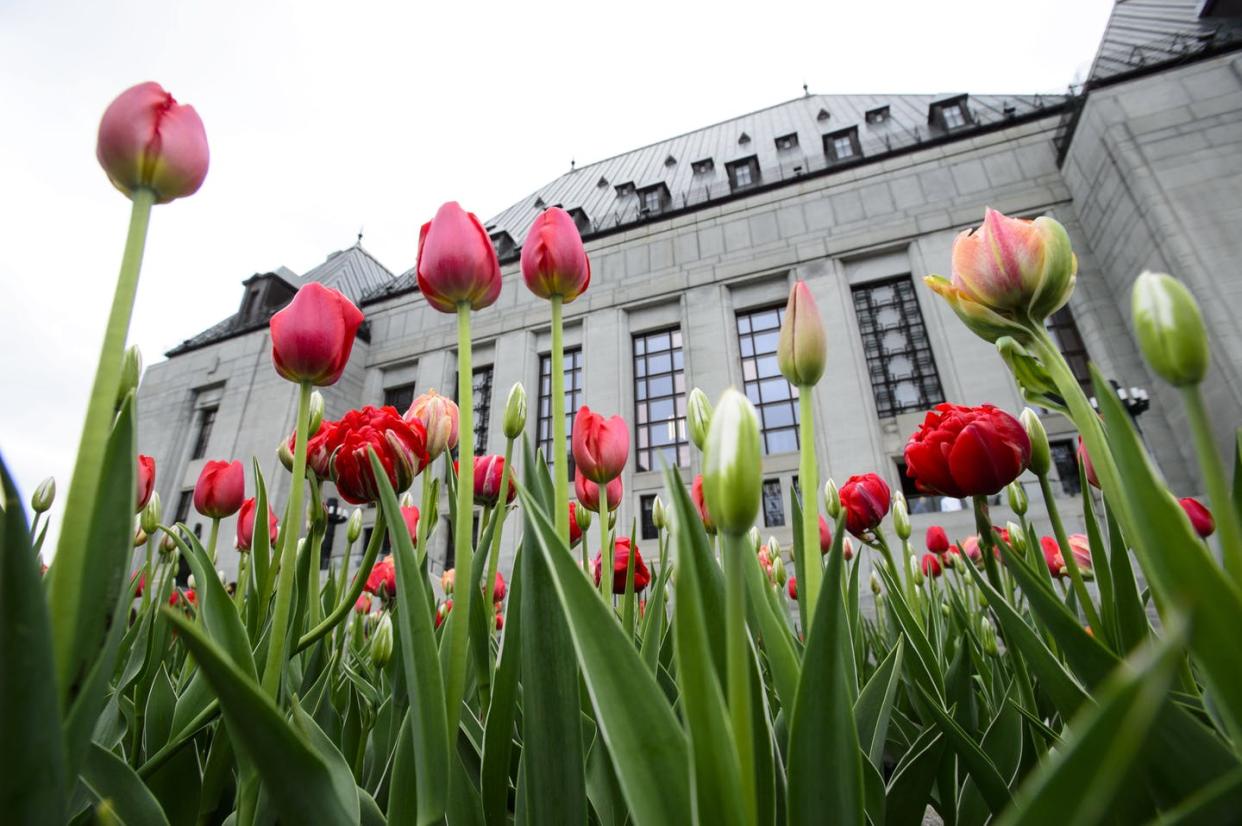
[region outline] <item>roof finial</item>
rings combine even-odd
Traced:
[[[576,168],[576,160],[572,158],[571,159],[571,172],[575,170]]]
[[[360,246],[363,238],[363,227],[360,226],[359,230],[357,234],[356,246]]]
[[[809,89],[808,84],[804,82],[802,86],[804,92],[804,96],[809,96]]]

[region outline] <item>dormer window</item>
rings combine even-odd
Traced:
[[[866,123],[872,125],[883,123],[889,119],[890,115],[890,109],[888,105],[884,105],[866,111],[865,116]]]
[[[756,155],[750,157],[731,162],[726,166],[732,191],[739,191],[755,185],[761,182],[760,172]]]
[[[950,131],[964,127],[972,123],[971,115],[967,106],[967,96],[961,95],[953,98],[932,103],[929,109],[929,125]]]
[[[605,176],[601,176],[597,183],[597,188],[603,189],[609,186],[609,182]]]
[[[946,129],[953,129],[965,125],[966,121],[964,113],[960,104],[946,106],[942,111],[942,118]]]
[[[516,251],[516,245],[512,236],[507,231],[501,230],[489,234],[497,254],[498,258],[504,258]]]
[[[829,112],[826,108],[821,108],[817,115],[817,121],[824,122],[830,119],[831,116]]]
[[[619,184],[615,187],[616,194],[618,198],[623,198],[634,194],[636,190],[635,185],[632,181]]]
[[[714,169],[714,162],[711,157],[692,162],[692,171],[694,175],[699,175],[711,173]]]
[[[649,216],[657,215],[667,210],[671,203],[671,197],[667,184],[661,183],[645,187],[638,191],[640,206],[640,215]]]
[[[742,132],[738,140],[738,145],[744,145],[748,144],[751,140],[750,136],[746,132]]]
[[[544,209],[546,206],[546,204],[542,198],[543,197],[537,197],[533,205],[535,209]]]
[[[825,154],[831,162],[842,162],[861,157],[862,153],[859,142],[857,126],[825,135],[823,139]]]
[[[573,220],[580,234],[585,235],[591,231],[591,222],[589,217],[585,211],[580,207],[576,207],[567,211]]]
[[[799,142],[797,133],[792,133],[775,138],[775,145],[778,151],[785,151],[794,149],[798,147]]]
[[[667,167],[671,167],[676,165],[677,161],[675,157],[670,154],[665,159],[663,164]]]
[[[274,313],[288,304],[294,296],[295,288],[285,280],[273,273],[256,274],[242,283],[246,288],[237,317],[241,325],[250,325],[266,320]]]

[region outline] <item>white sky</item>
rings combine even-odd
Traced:
[[[414,265],[418,228],[444,200],[455,199],[485,219],[567,170],[571,158],[585,163],[797,96],[806,82],[814,93],[1053,93],[1085,75],[1112,5],[1109,0],[936,0],[781,3],[569,2],[500,3],[252,2],[0,0],[0,451],[26,493],[48,473],[56,476],[63,501],[127,226],[129,204],[108,182],[93,157],[98,118],[112,97],[134,83],[153,79],[199,110],[212,152],[210,173],[198,195],[155,209],[131,335],[150,364],[171,346],[236,311],[244,277],[283,264],[302,273],[365,231],[364,245],[395,273]]]

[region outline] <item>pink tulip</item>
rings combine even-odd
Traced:
[[[447,450],[451,450],[457,446],[459,431],[459,408],[453,401],[432,389],[418,396],[403,416],[407,422],[416,418],[423,423],[427,433],[427,450],[430,460],[434,460]]]
[[[154,490],[156,467],[154,457],[142,454],[137,454],[137,497],[135,513],[141,512],[149,501]]]
[[[1060,224],[1046,217],[1033,220],[1010,218],[988,207],[982,226],[976,230],[962,231],[955,240],[952,253],[952,286],[969,299],[997,311],[1031,307],[1040,309],[1042,318],[1063,304],[1073,286],[1076,263],[1070,250],[1068,238]]]
[[[270,324],[273,362],[278,373],[291,382],[308,382],[317,386],[330,386],[338,381],[348,362],[357,331],[365,317],[343,293],[316,282],[311,282],[300,288],[290,304],[271,317]]]
[[[1077,457],[1082,464],[1085,476],[1089,484],[1098,489],[1101,487],[1096,471],[1086,447],[1080,435],[1078,438]]]
[[[588,510],[598,513],[600,509],[599,485],[587,479],[583,475],[580,469],[575,469],[575,494],[578,501]],[[616,510],[620,503],[623,496],[623,486],[620,476],[605,484],[607,510],[610,512]]]
[[[417,532],[420,515],[418,507],[412,506],[400,506],[400,510],[402,518],[407,528],[409,535],[412,540],[417,537]]]
[[[1215,530],[1214,519],[1210,510],[1194,498],[1180,498],[1179,503],[1188,516],[1195,531],[1200,537],[1205,539],[1211,536]]]
[[[155,193],[156,203],[165,203],[197,192],[205,178],[209,163],[209,150],[202,121],[192,106],[180,104],[156,82],[145,82],[126,90],[111,103],[102,117],[97,140],[97,159],[115,187],[131,198],[136,190],[147,189]]]
[[[571,302],[588,288],[591,276],[590,263],[576,225],[567,212],[554,206],[540,214],[532,225],[521,251],[521,269],[528,288],[536,295],[546,300],[559,295],[565,304]]]
[[[605,483],[621,475],[628,458],[629,446],[629,432],[625,421],[620,415],[607,419],[584,405],[576,414],[572,431],[572,451],[576,466],[588,480],[598,483]]]
[[[712,534],[716,534],[716,526],[708,510],[703,491],[703,476],[699,474],[692,480],[691,494],[691,498],[697,509],[704,527],[707,533]]]
[[[925,543],[928,551],[938,554],[943,554],[948,552],[951,547],[944,527],[932,525],[927,529]]]
[[[250,551],[253,541],[257,504],[255,498],[248,498],[243,503],[238,514],[236,546],[240,551]],[[277,516],[272,512],[269,505],[268,511],[269,547],[274,546],[277,540],[278,528]]]
[[[485,308],[497,301],[502,286],[501,273],[496,253],[489,237],[476,216],[466,212],[455,202],[448,202],[440,207],[434,219],[421,227],[416,269],[419,289],[433,308],[444,313],[456,313],[459,304],[468,304],[473,311]]]
[[[243,467],[240,461],[207,461],[204,465],[196,484],[193,495],[193,503],[196,510],[205,517],[216,519],[226,518],[238,512],[243,504],[245,480]]]

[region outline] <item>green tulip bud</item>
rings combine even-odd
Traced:
[[[142,530],[149,535],[154,535],[161,521],[162,512],[161,505],[161,500],[158,492],[152,492],[151,496],[146,505],[140,513],[139,519]]]
[[[839,518],[841,511],[841,505],[839,492],[834,480],[829,477],[824,486],[825,513],[834,521]]]
[[[590,528],[592,523],[592,512],[585,507],[579,506],[574,509],[574,514],[575,520],[581,532],[585,535]]]
[[[713,408],[705,393],[695,386],[691,391],[687,399],[687,425],[691,440],[701,452],[705,450],[713,413]]]
[[[148,534],[140,527],[138,527],[133,538],[133,547],[137,548],[145,545],[148,540]]]
[[[322,395],[317,389],[310,394],[309,405],[308,434],[313,435],[317,433],[321,426],[323,421],[325,409],[325,403]]]
[[[1042,478],[1047,476],[1051,468],[1051,455],[1049,443],[1046,431],[1037,413],[1029,407],[1023,410],[1019,417],[1031,443],[1031,452],[1027,468],[1037,476]]]
[[[524,429],[527,416],[527,397],[525,389],[521,382],[517,382],[512,386],[507,398],[503,422],[503,431],[506,438],[510,440],[516,439]]]
[[[56,485],[54,477],[49,476],[39,483],[31,497],[31,508],[36,513],[43,513],[50,509],[55,499],[56,489]]]
[[[657,530],[665,530],[668,526],[668,519],[666,510],[660,497],[657,495],[654,499],[652,507],[652,521]]]
[[[608,515],[608,526],[610,531],[614,530],[616,526],[617,518],[617,511],[610,511]]]
[[[705,501],[719,531],[732,535],[744,535],[755,522],[759,511],[762,477],[762,456],[758,418],[752,405],[746,397],[731,387],[722,396],[713,414],[704,455],[703,472],[703,492]]]
[[[287,440],[282,440],[277,449],[276,454],[279,460],[288,472],[292,472],[294,461],[293,453],[290,448]]]
[[[777,355],[778,366],[785,378],[792,384],[799,387],[814,386],[822,376],[826,365],[827,345],[823,321],[809,289],[804,281],[799,280],[792,286],[779,333]]]
[[[775,582],[778,587],[784,586],[787,578],[787,570],[783,559],[780,555],[773,557],[772,566],[773,574]]]
[[[893,496],[891,509],[894,529],[900,539],[907,540],[911,536],[912,528],[909,517],[908,508],[904,495],[900,492],[896,492]]]
[[[388,612],[384,612],[378,621],[372,635],[370,647],[370,658],[377,667],[382,668],[386,666],[391,659],[394,645],[394,639],[392,623]]]
[[[415,504],[413,496],[408,490],[399,497],[399,505],[402,507],[413,507]]]
[[[881,581],[874,569],[870,574],[869,580],[872,593],[877,597],[881,594],[882,590]]]
[[[1008,520],[1005,527],[1009,537],[1009,545],[1020,553],[1024,553],[1027,546],[1026,536],[1020,525]]]
[[[161,555],[166,556],[174,555],[177,551],[177,545],[171,534],[165,533],[160,543],[159,548]]]
[[[361,508],[354,508],[347,521],[347,541],[351,545],[357,541],[362,534],[363,524],[363,513]]]
[[[914,555],[907,558],[910,580],[917,586],[921,586],[924,581],[924,577],[920,562]]]
[[[755,551],[757,554],[762,544],[760,533],[758,527],[754,525],[752,525],[747,534],[748,541],[750,545]]]
[[[782,547],[775,536],[770,536],[767,543],[770,555],[773,559],[780,558],[783,553]]]
[[[951,610],[949,604],[943,601],[940,604],[940,610],[943,617],[948,618],[951,616]]]
[[[1023,515],[1027,512],[1029,501],[1023,485],[1019,481],[1015,480],[1006,487],[1009,506],[1017,515]]]
[[[1170,275],[1145,271],[1136,280],[1132,294],[1132,312],[1137,338],[1145,360],[1160,377],[1177,387],[1196,385],[1203,381],[1209,364],[1209,347],[1205,326],[1196,300],[1185,286]]]
[[[999,652],[995,629],[990,620],[985,616],[980,615],[979,630],[983,651],[989,656],[996,657]]]
[[[130,393],[137,390],[140,380],[143,368],[141,353],[136,345],[128,348],[123,355],[120,383],[118,387],[117,406],[119,407]]]

